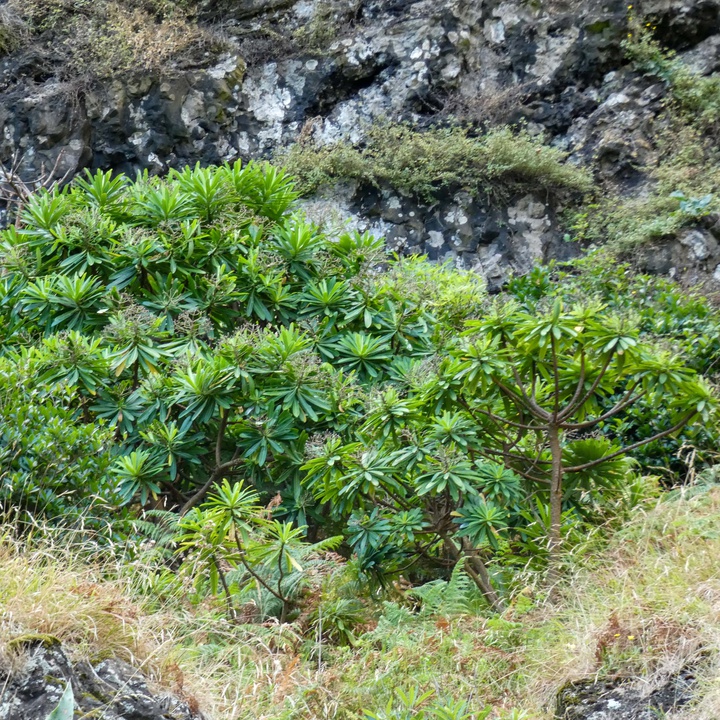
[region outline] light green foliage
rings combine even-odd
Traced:
[[[20,525],[48,515],[69,527],[81,523],[96,524],[106,512],[105,503],[113,501],[113,492],[105,477],[110,461],[111,432],[99,424],[83,424],[74,403],[74,389],[66,386],[52,387],[38,383],[37,367],[26,354],[0,358],[0,500],[5,521],[12,520]]]
[[[384,709],[377,712],[365,711],[364,716],[369,720],[485,720],[491,711],[490,707],[479,714],[470,711],[466,702],[430,702],[435,692],[429,691],[421,693],[416,686],[407,691],[397,688],[395,699],[390,699]]]
[[[572,213],[570,235],[580,239],[609,242],[613,249],[626,253],[644,244],[672,238],[685,228],[695,226],[704,217],[720,209],[720,159],[714,138],[720,113],[720,77],[697,75],[671,52],[663,50],[646,29],[635,28],[632,37],[624,43],[626,53],[638,69],[665,82],[668,92],[665,113],[658,123],[654,139],[656,160],[651,159],[648,166],[638,168],[648,174],[652,182],[649,192],[636,196],[603,192],[598,201]]]
[[[255,602],[262,617],[277,614],[282,622],[286,622],[312,579],[309,570],[318,564],[319,554],[337,547],[343,537],[328,538],[313,545],[303,540],[306,526],[294,527],[292,523],[273,520],[262,512],[258,494],[239,483],[231,486],[226,479],[201,509],[195,508],[179,520],[177,538],[178,548],[199,583],[209,582],[211,592],[216,595],[221,588],[225,595],[231,620],[236,616],[238,602]]]
[[[674,296],[671,287],[620,279],[609,270],[568,276],[540,270],[511,284],[510,295],[489,301],[479,278],[417,259],[388,258],[380,240],[356,233],[325,234],[294,210],[296,193],[290,176],[266,165],[231,166],[186,169],[161,179],[88,175],[66,188],[38,194],[25,206],[18,225],[0,235],[0,372],[7,375],[2,443],[6,506],[36,517],[34,482],[47,494],[50,518],[88,516],[98,496],[122,516],[109,530],[129,543],[133,580],[149,609],[199,615],[178,656],[209,677],[233,675],[232,688],[257,683],[253,648],[266,645],[317,679],[332,664],[339,672],[320,681],[339,695],[333,710],[324,694],[298,693],[288,705],[263,684],[251,712],[267,703],[269,717],[310,717],[405,716],[432,719],[483,715],[487,704],[511,718],[518,685],[503,679],[547,641],[547,628],[528,636],[520,618],[541,597],[550,537],[556,566],[570,573],[572,561],[602,542],[596,526],[612,527],[655,494],[656,483],[640,479],[624,448],[669,434],[699,416],[711,424],[714,400],[696,371],[709,368],[719,351],[709,339],[699,353],[698,329],[714,315],[704,304]],[[656,346],[664,316],[668,337],[685,338],[684,358],[675,358]],[[662,298],[674,308],[661,316],[650,298]],[[429,698],[439,666],[444,685]],[[551,467],[559,457],[563,468],[559,486]],[[559,455],[550,428],[560,431]]]
[[[616,314],[631,317],[641,339],[660,347],[669,348],[697,372],[712,376],[720,358],[720,315],[710,300],[702,294],[684,292],[673,282],[662,278],[634,273],[630,265],[619,263],[608,250],[597,250],[583,259],[564,266],[536,267],[530,275],[513,279],[507,288],[513,296],[530,307],[549,302],[551,298],[560,296],[567,302],[602,302]],[[665,437],[633,452],[643,466],[661,470],[675,483],[688,471],[678,454],[684,444],[696,450],[695,461],[699,464],[712,464],[717,441],[715,423],[698,423],[687,428],[676,436]],[[639,439],[655,435],[669,420],[668,409],[664,404],[654,405],[643,397],[634,408],[629,408],[624,419],[602,424],[599,428],[605,433]]]
[[[73,720],[74,714],[74,697],[71,683],[68,682],[65,690],[56,708],[48,715],[47,720]]]
[[[459,296],[453,295],[453,272],[438,267],[414,275],[415,263],[393,262],[387,275],[368,272],[382,254],[382,243],[367,235],[349,234],[328,238],[298,217],[286,215],[296,195],[286,174],[266,166],[233,167],[183,170],[166,181],[142,179],[135,183],[101,173],[81,179],[68,190],[37,194],[24,209],[22,230],[8,229],[2,235],[2,352],[9,358],[21,351],[22,363],[8,364],[8,393],[21,369],[24,386],[63,422],[80,423],[74,432],[104,439],[113,431],[118,455],[109,471],[116,494],[102,493],[131,504],[137,497],[143,506],[164,491],[185,502],[203,485],[208,489],[226,474],[243,472],[263,489],[296,488],[297,502],[303,502],[299,483],[304,444],[309,434],[343,429],[362,423],[363,382],[388,380],[397,361],[429,353],[435,305],[459,309],[471,295],[480,303],[482,284],[465,275],[458,276]],[[14,439],[12,423],[6,431],[7,456],[16,464],[17,442],[27,443],[27,432]],[[107,459],[83,482],[95,493],[104,481]],[[20,487],[35,487],[13,475],[8,502],[21,503]],[[35,410],[22,394],[11,406],[15,412]],[[296,509],[292,517],[308,516],[306,510]],[[281,510],[291,512],[289,495]],[[30,388],[33,375],[42,382]],[[103,458],[94,450],[86,458]]]
[[[405,393],[378,388],[367,403],[365,424],[348,444],[336,435],[320,438],[305,466],[305,482],[320,502],[332,502],[334,517],[348,517],[347,539],[359,558],[361,569],[379,577],[413,559],[419,569],[429,560],[427,547],[461,562],[494,606],[501,605],[484,565],[511,542],[518,554],[542,555],[542,536],[548,532],[554,547],[559,543],[562,523],[570,528],[577,519],[594,517],[593,497],[622,495],[632,469],[623,456],[623,438],[576,438],[576,431],[591,430],[610,422],[640,400],[669,409],[668,425],[656,433],[661,438],[677,431],[693,417],[709,418],[714,405],[711,390],[677,359],[640,342],[634,326],[592,302],[565,309],[558,299],[549,307],[503,301],[487,309],[482,319],[466,321],[466,332],[447,341],[437,359],[417,361],[402,372]],[[637,441],[639,446],[654,439],[650,435]]]
[[[388,124],[370,127],[364,146],[358,147],[343,142],[325,146],[302,143],[294,146],[282,160],[289,170],[298,177],[300,191],[308,193],[323,185],[350,179],[377,185],[384,184],[429,201],[441,190],[465,188],[474,194],[502,198],[518,190],[542,188],[551,191],[588,191],[591,185],[588,172],[565,162],[566,154],[523,131],[514,131],[506,127],[494,128],[484,135],[474,136],[462,127],[434,128],[419,132],[409,126]]]
[[[111,653],[135,663],[165,687],[173,688],[181,671],[184,693],[209,719],[266,720],[357,720],[366,712],[381,715],[388,707],[403,711],[402,695],[433,693],[416,711],[462,706],[479,717],[490,706],[489,720],[551,720],[558,690],[577,677],[637,677],[648,683],[663,677],[663,670],[697,658],[698,650],[714,652],[719,642],[716,605],[707,589],[714,587],[720,570],[719,538],[720,496],[712,483],[675,492],[623,522],[609,542],[598,536],[567,548],[572,574],[555,603],[543,603],[537,578],[527,573],[528,582],[503,615],[488,617],[473,585],[451,591],[443,584],[392,590],[393,600],[375,605],[364,589],[344,574],[337,576],[333,591],[363,596],[375,621],[354,626],[354,642],[334,646],[328,637],[319,642],[314,628],[303,641],[304,617],[287,624],[251,624],[250,605],[231,624],[221,604],[208,597],[196,605],[191,603],[192,588],[182,573],[157,562],[152,548],[128,560],[105,549],[91,558],[66,543],[53,544],[51,534],[33,537],[30,542],[0,544],[0,605],[14,620],[0,626],[3,645],[54,637],[78,658]],[[707,719],[719,717],[714,669],[711,663],[699,675],[692,717]],[[433,598],[453,596],[456,608]],[[474,605],[461,600],[474,594]]]
[[[418,617],[432,618],[441,617],[451,618],[456,616],[477,615],[481,614],[485,608],[482,596],[474,585],[472,580],[460,565],[456,565],[449,580],[438,579],[426,583],[418,587],[409,589],[404,595],[412,602],[418,602],[420,606],[416,613]]]
[[[674,52],[665,50],[652,37],[651,32],[637,24],[630,39],[624,42],[624,47],[627,55],[641,70],[660,79],[666,83],[672,100],[688,122],[703,130],[716,130],[720,114],[720,77],[714,75],[704,76],[692,71]]]
[[[656,165],[645,169],[655,184],[650,192],[641,196],[619,197],[611,193],[597,202],[573,213],[571,219],[573,237],[579,239],[606,241],[614,251],[630,252],[641,245],[674,237],[684,228],[696,226],[704,217],[720,209],[720,158],[713,142],[704,137],[697,129],[674,120],[667,131],[660,132],[657,137],[659,159]]]

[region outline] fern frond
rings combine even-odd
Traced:
[[[135,532],[140,536],[152,541],[161,548],[170,548],[174,546],[175,538],[178,529],[179,517],[177,513],[170,511],[157,509],[144,511],[143,517],[135,519],[132,524]]]

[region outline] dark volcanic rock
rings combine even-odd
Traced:
[[[68,682],[72,684],[75,700],[75,708],[85,717],[101,720],[202,720],[202,716],[192,711],[186,703],[169,694],[152,691],[141,672],[119,659],[108,659],[94,665],[84,661],[73,666],[59,643],[51,639],[38,639],[25,642],[25,661],[21,669],[10,674],[0,670],[0,680],[3,690],[0,699],[0,720],[45,720],[58,703]]]
[[[695,683],[694,671],[688,668],[670,677],[664,684],[649,692],[644,692],[637,682],[627,681],[582,681],[569,684],[559,694],[555,718],[559,720],[656,720],[666,713],[688,704],[692,699],[692,693]]]
[[[271,157],[302,135],[322,144],[343,140],[361,142],[369,125],[380,120],[407,121],[422,126],[445,121],[451,109],[463,108],[467,119],[483,126],[524,121],[531,133],[543,133],[551,143],[571,153],[571,161],[593,167],[599,180],[639,197],[651,187],[645,169],[656,160],[652,124],[662,110],[667,88],[629,70],[621,45],[628,31],[628,0],[528,2],[517,0],[206,0],[198,4],[207,22],[222,20],[232,48],[222,56],[207,57],[202,67],[172,67],[159,76],[124,77],[79,87],[57,81],[51,52],[36,45],[0,60],[0,162],[21,154],[21,170],[28,178],[55,164],[59,154],[58,174],[74,173],[86,167],[159,173],[184,165]],[[387,236],[394,250],[421,253],[483,272],[493,286],[501,285],[510,271],[524,273],[538,260],[571,255],[579,249],[561,240],[558,200],[535,191],[500,203],[472,199],[462,192],[449,192],[430,206],[391,190],[350,184],[316,197],[309,204],[331,214],[349,213],[354,224]],[[677,49],[699,73],[720,69],[720,0],[640,0],[633,11],[653,19],[662,42]],[[712,249],[702,260],[693,252],[699,243],[674,241],[661,260],[648,256],[648,264],[668,272],[712,279],[720,261]]]

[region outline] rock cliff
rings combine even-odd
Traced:
[[[18,157],[21,171],[27,178],[56,165],[58,175],[94,168],[161,173],[184,164],[270,158],[299,140],[324,145],[345,141],[361,146],[369,127],[388,122],[406,122],[419,129],[461,121],[480,133],[494,126],[523,124],[527,132],[568,153],[568,162],[590,169],[601,194],[643,199],[657,184],[651,172],[665,152],[655,139],[668,101],[668,83],[638,70],[621,46],[633,18],[641,18],[662,45],[677,52],[691,70],[707,77],[720,67],[720,0],[646,0],[633,6],[622,0],[589,3],[572,0],[205,0],[197,6],[197,20],[223,40],[185,62],[172,62],[148,72],[133,72],[132,66],[113,77],[81,78],[63,71],[57,48],[66,41],[51,27],[15,47],[0,60],[0,160]],[[386,236],[393,250],[424,253],[482,271],[492,284],[499,287],[510,271],[525,272],[538,260],[572,257],[583,246],[568,229],[567,209],[581,207],[581,201],[532,188],[499,201],[449,185],[429,201],[388,185],[341,179],[335,186],[322,188],[306,201],[309,213],[319,218],[345,217],[358,226]],[[645,269],[711,282],[720,261],[714,215],[682,226],[682,231],[661,233],[637,254]],[[8,0],[5,22],[12,13],[13,0]]]
[[[61,644],[52,638],[35,638],[24,641],[20,652],[16,658],[17,670],[9,675],[0,669],[0,679],[3,683],[3,691],[0,697],[0,720],[46,720],[57,705],[68,683],[72,686],[76,705],[76,716],[109,720],[202,720],[202,715],[194,711],[183,701],[170,694],[151,690],[143,673],[118,658],[107,659],[93,664],[86,661],[73,664]]]

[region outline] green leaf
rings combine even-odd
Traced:
[[[71,684],[72,683],[68,682],[61,698],[55,709],[47,716],[47,720],[73,720],[74,716],[74,696]]]

